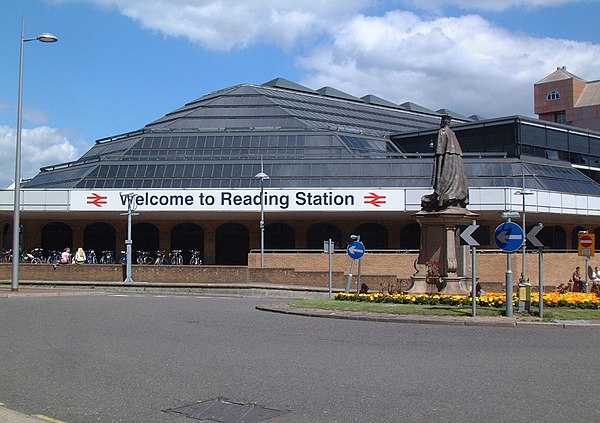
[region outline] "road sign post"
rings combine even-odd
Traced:
[[[329,259],[329,298],[333,297],[332,296],[333,276],[333,260],[334,246],[331,238],[330,237],[328,241],[324,241],[324,253],[328,253]]]
[[[521,227],[515,223],[511,222],[509,217],[509,221],[501,224],[495,229],[495,241],[497,246],[507,253],[506,289],[506,317],[513,317],[513,285],[512,262],[511,254],[520,248],[525,239],[524,233]]]
[[[461,230],[460,234],[460,238],[466,242],[471,248],[472,270],[472,317],[476,317],[477,290],[476,287],[477,283],[476,282],[477,278],[476,267],[476,248],[479,244],[476,239],[472,236],[475,231],[480,227],[477,225],[476,220],[472,220],[472,224]]]
[[[360,242],[360,238],[361,237],[357,236],[355,241],[349,244],[347,248],[347,252],[349,256],[352,260],[350,272],[346,283],[345,292],[347,294],[349,293],[352,282],[355,260],[362,260],[361,259],[365,252],[365,246]],[[360,275],[360,261],[359,262],[359,274]],[[361,277],[359,276],[358,281]]]
[[[527,240],[534,246],[538,248],[539,262],[539,317],[543,319],[544,311],[544,286],[543,263],[543,244],[537,237],[538,233],[543,229],[543,223],[539,223],[529,231],[526,236]]]

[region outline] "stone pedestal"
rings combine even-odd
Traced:
[[[428,212],[422,210],[414,215],[420,226],[421,230],[419,255],[415,265],[416,272],[411,278],[413,283],[408,292],[416,294],[427,293],[434,293],[468,295],[471,291],[466,277],[457,273],[457,227],[469,225],[478,215],[460,207],[450,207],[444,210]]]

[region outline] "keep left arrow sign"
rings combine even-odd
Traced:
[[[476,246],[480,245],[472,236],[475,231],[479,228],[479,225],[475,224],[474,225],[470,225],[465,227],[460,233],[460,238],[461,238],[470,246]]]

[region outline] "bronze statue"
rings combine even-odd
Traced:
[[[443,115],[441,119],[441,123],[435,148],[435,159],[432,180],[434,192],[421,198],[421,206],[424,211],[440,211],[452,207],[458,207],[465,208],[469,201],[468,184],[462,157],[462,150],[455,134],[449,127],[451,119],[450,115]]]

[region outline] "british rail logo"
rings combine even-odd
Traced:
[[[91,195],[87,196],[87,204],[91,204],[96,206],[97,207],[102,207],[102,206],[107,204],[107,200],[108,198],[107,196],[103,196],[96,193],[92,193]]]

